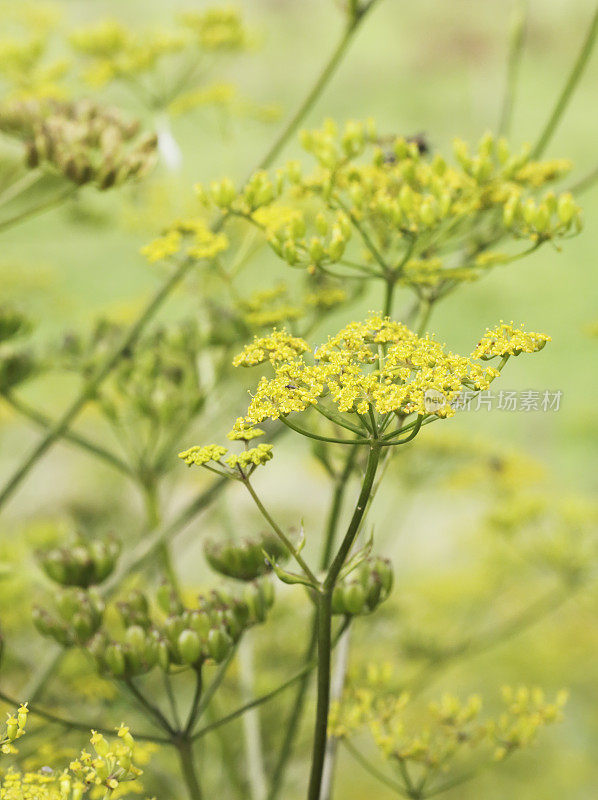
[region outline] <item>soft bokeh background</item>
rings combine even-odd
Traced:
[[[563,391],[559,412],[464,414],[449,423],[452,435],[487,439],[518,448],[544,466],[550,491],[556,499],[580,492],[589,498],[598,490],[595,447],[598,434],[598,342],[588,337],[585,326],[597,318],[598,274],[596,270],[598,186],[581,197],[587,228],[559,252],[549,247],[451,295],[435,315],[432,329],[455,350],[470,347],[488,323],[511,319],[550,334],[554,340],[539,357],[511,362],[501,388]],[[3,234],[0,261],[3,300],[22,302],[36,319],[38,341],[48,341],[66,328],[87,325],[100,312],[129,319],[162,275],[139,255],[139,248],[182,209],[193,206],[192,183],[228,174],[240,179],[266,149],[278,126],[246,119],[225,119],[207,109],[173,121],[173,132],[184,154],[183,169],[170,175],[162,165],[157,197],[143,197],[144,185],[137,190],[137,218],[125,203],[115,214],[112,197],[84,196],[85,215],[72,206],[46,214]],[[504,86],[510,4],[497,0],[422,0],[417,3],[382,0],[358,34],[344,63],[305,123],[317,126],[324,118],[376,117],[381,131],[409,134],[424,131],[434,148],[446,153],[454,136],[475,140],[487,129],[495,128]],[[595,753],[597,728],[596,596],[589,588],[517,638],[452,666],[430,692],[443,686],[464,692],[482,691],[492,698],[503,683],[537,683],[552,691],[569,685],[572,695],[565,723],[545,737],[541,746],[471,786],[454,790],[464,797],[591,800],[598,782]],[[394,638],[405,608],[420,598],[442,609],[463,588],[473,617],[477,603],[499,602],[476,571],[478,502],[475,486],[464,498],[435,478],[420,485],[414,498],[399,484],[401,473],[392,473],[398,485],[383,496],[374,517],[380,540],[396,561],[399,576],[395,606],[369,627],[359,623],[354,639],[355,659],[365,659],[365,651],[401,664]],[[260,51],[233,59],[217,77],[235,82],[244,96],[281,107],[283,115],[295,108],[339,35],[341,19],[333,0],[248,0],[237,4],[260,35]],[[534,140],[546,120],[586,32],[594,4],[588,0],[537,0],[531,3],[530,22],[516,102],[512,137],[516,143]],[[4,514],[3,535],[19,532],[26,522],[62,514],[75,507],[101,509],[116,497],[127,510],[122,523],[134,518],[136,501],[109,473],[61,444],[40,463]],[[305,452],[292,449],[282,445],[277,472],[262,484],[275,509],[293,521],[304,515],[307,530],[316,530],[326,498],[321,476]],[[569,157],[576,163],[572,180],[596,166],[598,59],[595,55],[549,149],[549,155]],[[59,4],[70,22],[87,22],[111,15],[135,27],[170,19],[178,9],[203,7],[204,3],[92,0],[66,0]],[[0,409],[0,465],[5,476],[40,434]],[[204,578],[198,535],[217,528],[217,512],[179,539],[178,560],[189,584]],[[344,755],[340,761],[338,797],[388,796]],[[62,379],[31,384],[26,395],[55,415],[73,393],[74,385]],[[193,309],[193,286],[177,296],[163,313],[170,318]],[[262,284],[278,279],[282,267],[266,252],[259,255]],[[240,498],[231,506],[234,525],[251,525],[249,508]],[[140,113],[131,96],[112,88],[105,96],[123,108]],[[263,633],[263,659],[276,659],[267,634]],[[366,311],[380,303],[372,294],[361,302]],[[269,729],[281,720],[275,711],[265,715]],[[514,613],[525,602],[514,592],[510,600]],[[298,764],[291,775],[301,787],[302,770]],[[186,492],[175,481],[174,498]],[[284,156],[299,153],[294,143]],[[306,476],[298,490],[297,472]],[[94,427],[91,413],[84,424]],[[237,398],[225,398],[234,408]]]

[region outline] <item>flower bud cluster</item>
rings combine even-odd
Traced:
[[[204,555],[211,568],[222,575],[241,581],[252,581],[272,571],[271,562],[278,563],[283,563],[289,554],[278,538],[271,534],[264,533],[259,538],[251,539],[245,539],[239,542],[219,542],[208,540],[204,546]],[[266,560],[264,553],[269,556]]]
[[[165,57],[181,54],[197,57],[197,51],[206,55],[221,52],[228,53],[246,50],[251,42],[251,36],[237,10],[213,8],[200,12],[187,12],[179,15],[178,24],[169,29],[162,28],[140,32],[135,32],[116,21],[108,20],[73,30],[68,38],[74,51],[88,62],[84,77],[92,86],[101,86],[116,79],[130,80],[142,77],[156,69]]]
[[[120,553],[120,544],[113,535],[105,538],[88,541],[82,538],[78,538],[67,547],[55,548],[38,552],[38,559],[46,575],[61,586],[75,586],[85,589],[90,586],[100,584],[113,572]]]
[[[118,727],[116,739],[111,740],[92,730],[90,741],[94,751],[83,750],[77,758],[69,762],[67,768],[54,770],[46,766],[40,770],[23,772],[13,769],[8,770],[0,779],[0,794],[4,800],[81,800],[85,797],[101,796],[107,800],[111,797],[121,797],[126,783],[131,791],[140,792],[141,788],[138,779],[142,772],[135,762],[140,754],[140,749],[126,725]],[[27,710],[26,705],[20,708],[17,716],[12,716],[9,722],[17,726],[21,717],[26,718]],[[4,753],[15,753],[15,749],[9,741],[1,748]]]
[[[292,322],[302,321],[309,328],[311,321],[321,320],[322,316],[348,301],[351,295],[346,289],[336,285],[323,275],[310,276],[301,298],[290,300],[292,296],[296,297],[296,292],[284,283],[279,283],[271,289],[257,291],[241,299],[237,303],[244,325],[252,331]]]
[[[407,768],[413,780],[422,780],[435,795],[435,781],[440,768],[444,776],[438,787],[451,784],[446,775],[463,773],[462,761],[465,757],[478,764],[482,753],[491,754],[495,760],[501,760],[515,751],[533,743],[542,728],[559,720],[567,697],[566,692],[559,692],[553,702],[548,702],[540,689],[503,689],[503,699],[506,709],[495,718],[481,720],[482,700],[476,694],[463,701],[449,693],[422,709],[415,709],[407,693],[394,691],[388,684],[392,682],[375,667],[368,671],[368,683],[350,684],[341,702],[335,703],[331,709],[330,722],[331,734],[339,738],[347,738],[364,728],[368,730],[384,757]]]
[[[65,784],[64,789],[68,792],[77,786],[90,787],[101,787],[110,794],[116,790],[124,783],[136,781],[143,771],[134,763],[135,751],[135,742],[127,726],[121,725],[118,731],[116,740],[110,741],[97,731],[92,731],[90,742],[95,751],[94,755],[83,750],[78,759],[70,763],[68,772],[62,776]],[[73,791],[73,800],[76,796]]]
[[[17,752],[14,746],[15,741],[25,734],[25,730],[29,711],[27,707],[27,703],[21,705],[16,712],[8,714],[4,730],[0,732],[0,751],[4,754],[13,754]]]
[[[274,252],[290,265],[337,277],[378,277],[409,285],[415,289],[440,287],[449,282],[474,279],[496,263],[506,263],[515,257],[478,258],[479,252],[463,246],[464,239],[475,239],[471,231],[478,232],[485,247],[502,238],[526,239],[535,245],[579,232],[582,216],[570,193],[548,193],[536,200],[537,190],[566,173],[571,165],[566,160],[533,161],[528,148],[512,153],[506,140],[484,135],[473,152],[462,140],[454,143],[455,164],[436,154],[432,159],[418,141],[402,137],[379,137],[374,122],[349,122],[341,129],[333,120],[327,120],[321,129],[301,132],[302,147],[318,161],[314,172],[305,176],[298,161],[290,162],[271,177],[260,170],[239,193],[229,179],[214,182],[200,193],[207,202],[246,219],[261,229]],[[343,272],[330,270],[332,265],[342,265]]]
[[[310,273],[315,273],[319,268],[336,263],[342,259],[352,234],[352,229],[349,217],[341,211],[329,216],[319,212],[313,222],[316,236],[308,234],[305,216],[299,213],[289,224],[271,233],[268,238],[268,243],[277,255],[293,267],[307,267]]]
[[[383,602],[387,599],[392,589],[393,581],[393,572],[391,562],[387,559],[376,557],[371,557],[364,560],[346,577],[337,583],[333,591],[332,602],[332,613],[355,616],[368,614],[372,612]]]
[[[29,169],[41,166],[59,174],[77,185],[92,184],[101,190],[117,186],[130,179],[143,177],[153,168],[157,155],[157,137],[153,134],[138,135],[139,123],[125,120],[118,110],[106,108],[86,100],[67,103],[49,100],[12,101],[0,107],[0,130],[18,138],[25,143],[27,152],[26,158]]]
[[[46,607],[35,606],[33,610],[33,621],[38,631],[44,636],[54,639],[57,643],[66,648],[85,645],[96,634],[103,622],[105,607],[104,603],[98,593],[93,590],[86,591],[79,588],[69,588],[57,593],[54,598],[55,612],[48,611]]]

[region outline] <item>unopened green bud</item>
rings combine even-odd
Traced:
[[[419,209],[418,215],[420,220],[425,226],[430,227],[434,225],[436,221],[436,216],[432,202],[428,200],[424,200],[421,205]]]
[[[310,241],[308,250],[311,261],[315,264],[317,264],[323,260],[325,256],[325,250],[321,240],[317,237],[313,237]]]
[[[346,245],[345,241],[340,231],[333,233],[328,249],[328,254],[331,261],[337,261],[341,259],[344,253]]]
[[[534,219],[534,228],[540,233],[544,233],[548,230],[550,223],[550,212],[546,205],[543,203],[537,207]]]
[[[557,203],[557,212],[560,222],[564,225],[568,225],[576,214],[577,210],[573,197],[569,191],[559,196]]]
[[[236,196],[236,190],[232,181],[228,178],[224,178],[219,181],[212,181],[210,184],[210,195],[216,206],[223,208],[230,208]]]

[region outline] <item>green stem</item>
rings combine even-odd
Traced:
[[[66,440],[95,456],[99,458],[129,477],[134,477],[133,471],[129,465],[113,453],[81,435],[67,429],[62,437]],[[51,418],[10,394],[2,394],[3,399],[16,411],[40,427],[51,430],[55,423]]]
[[[598,32],[598,6],[597,6],[585,40],[557,102],[532,152],[532,157],[537,158],[541,156],[552,138],[581,78],[593,50]]]
[[[498,136],[507,136],[511,125],[515,95],[522,56],[529,8],[529,0],[515,0],[511,30],[506,83],[498,128]]]
[[[60,665],[65,654],[65,650],[60,648],[54,652],[45,664],[41,668],[39,674],[34,674],[26,686],[23,691],[24,696],[32,703],[36,701],[42,694],[48,682]]]
[[[317,598],[317,629],[318,659],[316,716],[313,743],[311,770],[308,793],[308,800],[319,800],[326,748],[330,689],[332,595],[338,577],[357,535],[368,504],[380,458],[381,446],[375,441],[371,446],[360,493],[350,522],[342,542],[331,564],[322,587],[322,591]]]
[[[583,193],[593,186],[598,180],[598,167],[596,167],[581,178],[575,183],[569,187],[569,191],[576,195]]]
[[[176,732],[159,708],[146,698],[134,683],[132,679],[128,679],[123,682],[139,703],[157,723],[161,727],[170,735],[174,736]]]
[[[259,164],[257,169],[266,169],[273,163],[287,142],[295,133],[301,123],[311,110],[336,71],[361,23],[369,10],[373,7],[374,2],[370,2],[363,13],[351,19],[335,49],[321,71],[311,89],[295,113],[288,122]]]
[[[155,476],[152,475],[147,477],[142,484],[146,509],[146,520],[148,530],[154,530],[158,528],[161,520],[158,487]],[[166,577],[176,594],[180,596],[180,589],[178,577],[174,566],[170,547],[168,541],[164,540],[159,543],[156,550],[158,557],[158,561]]]
[[[9,218],[0,221],[0,232],[5,230],[38,214],[59,205],[75,193],[81,187],[77,186],[69,186],[69,187],[50,199],[47,199],[36,205],[22,211]]]
[[[185,737],[189,738],[198,717],[198,713],[200,706],[203,685],[202,668],[198,667],[195,671],[195,684],[194,693],[187,721],[184,731]]]
[[[0,206],[6,205],[12,200],[24,192],[38,181],[39,181],[44,174],[38,169],[33,169],[27,171],[23,176],[8,187],[0,196]]]
[[[354,759],[370,774],[393,791],[405,797],[409,797],[408,793],[402,785],[386,775],[373,766],[348,739],[343,739],[342,742],[344,746]]]
[[[176,746],[179,756],[182,774],[185,784],[187,788],[190,800],[202,800],[202,793],[194,762],[192,744],[191,739],[183,738],[177,741]]]
[[[392,313],[394,294],[396,286],[396,283],[394,279],[389,277],[386,281],[385,286],[385,295],[383,315],[385,317],[390,317]]]
[[[306,695],[309,684],[310,670],[300,680],[295,698],[285,726],[285,735],[272,776],[267,800],[276,800],[283,788],[283,778],[287,764],[290,759],[304,709]],[[352,449],[349,453],[342,472],[337,476],[323,544],[320,562],[320,570],[325,570],[329,565],[333,550],[335,537],[339,522],[343,501],[350,476],[354,466],[356,454],[356,450]],[[317,609],[312,620],[310,637],[304,658],[306,664],[312,661],[316,649],[317,639]]]
[[[334,443],[352,445],[358,445],[369,444],[370,440],[363,438],[354,439],[338,438],[324,436],[308,431],[297,426],[292,423],[286,417],[280,416],[280,421],[288,427],[301,435],[312,439],[329,443]]]
[[[255,504],[262,515],[293,556],[311,582],[315,587],[319,585],[318,580],[292,542],[273,519],[262,503],[252,486],[248,478],[244,478],[243,483],[249,492]]]

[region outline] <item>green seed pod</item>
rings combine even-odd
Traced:
[[[233,644],[232,640],[223,627],[211,628],[208,637],[208,650],[210,655],[216,663],[220,663],[226,658],[230,651]]]
[[[159,666],[164,672],[168,672],[170,667],[171,660],[170,655],[170,650],[166,640],[162,639],[158,643],[158,655],[157,657]]]
[[[287,560],[288,554],[278,538],[265,533],[262,537],[254,539],[247,539],[237,543],[228,542],[224,544],[207,541],[204,547],[204,553],[207,561],[214,570],[228,577],[243,581],[251,581],[269,572],[271,567],[264,557],[263,551],[267,552],[275,562]],[[233,599],[229,597],[225,602],[229,602]]]
[[[183,610],[183,606],[174,589],[171,584],[167,582],[162,582],[158,588],[156,598],[159,606],[166,615],[181,614]]]
[[[247,586],[244,591],[243,598],[249,610],[251,620],[256,623],[263,622],[266,617],[266,603],[258,585],[254,583]]]
[[[143,654],[146,646],[146,631],[140,626],[135,625],[128,627],[125,633],[125,641],[136,654]]]
[[[104,654],[104,661],[110,673],[115,677],[121,677],[125,675],[126,669],[126,664],[122,646],[118,644],[112,643],[106,647]]]
[[[209,615],[201,611],[193,610],[189,616],[189,627],[197,633],[202,638],[207,638],[211,625]]]
[[[183,662],[189,665],[193,665],[197,663],[200,657],[202,649],[199,635],[194,630],[186,629],[180,633],[177,642],[177,647]]]
[[[358,583],[351,583],[343,587],[343,603],[347,614],[358,615],[363,612],[366,598],[364,588]]]

